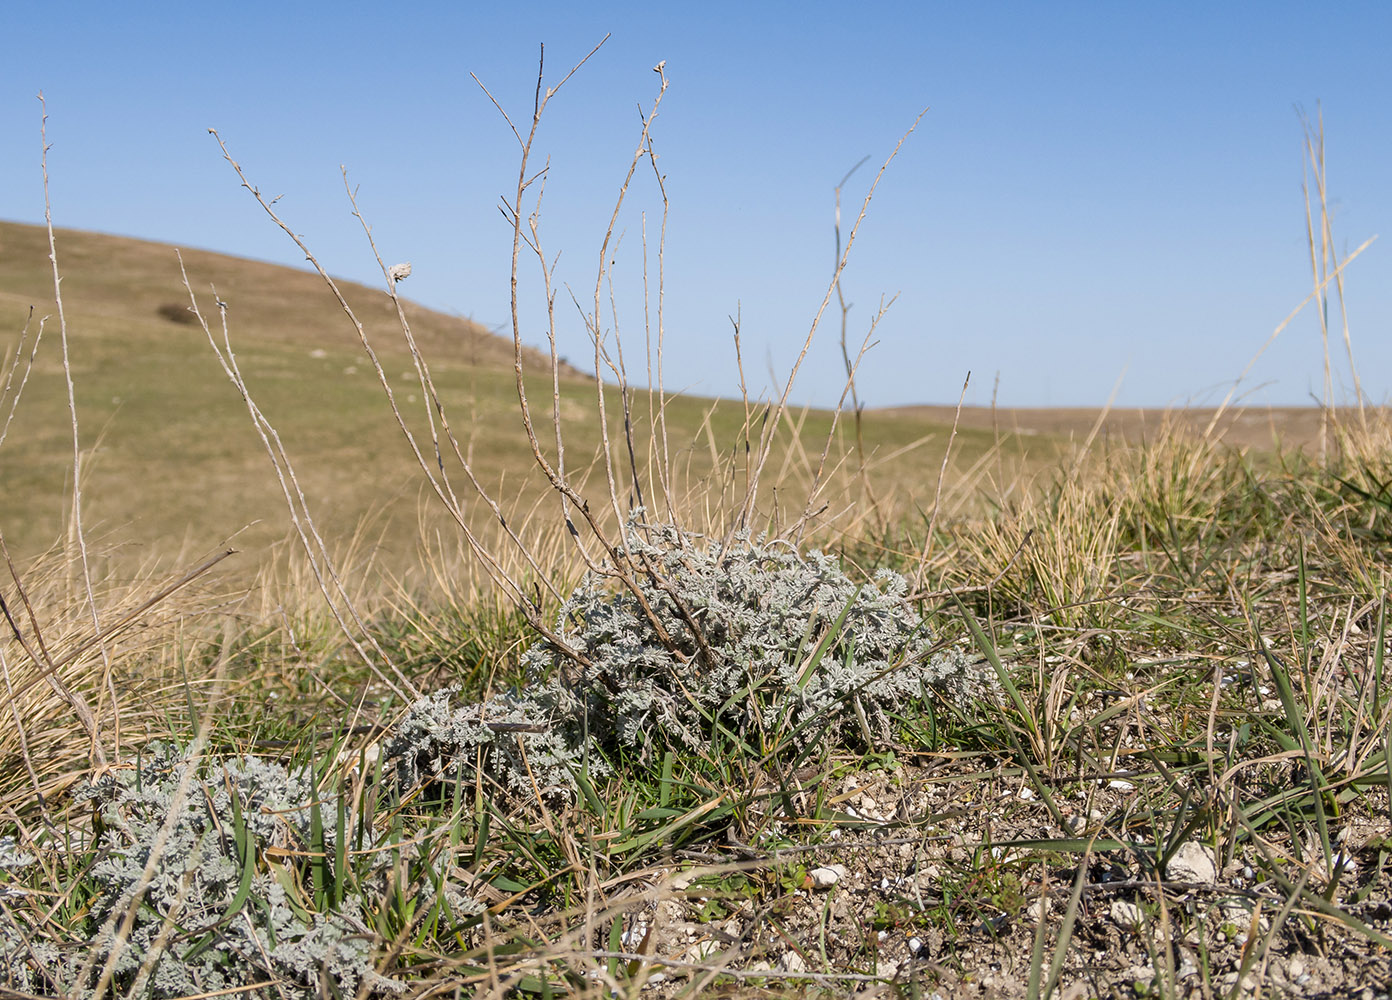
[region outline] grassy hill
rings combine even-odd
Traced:
[[[290,525],[278,485],[241,399],[222,371],[203,331],[192,320],[173,247],[112,236],[60,229],[57,242],[83,453],[84,524],[128,561],[213,549],[235,536],[242,570],[256,569]],[[369,515],[388,564],[402,565],[415,561],[421,480],[352,327],[316,274],[202,251],[184,251],[184,263],[196,291],[214,285],[226,303],[234,349],[254,396],[281,434],[322,528],[333,538],[349,539]],[[31,380],[0,453],[0,526],[13,553],[29,557],[62,536],[69,501],[72,449],[46,235],[42,227],[0,222],[0,354],[13,354],[32,306],[31,340],[40,316],[49,316]],[[538,490],[516,405],[512,343],[468,321],[411,304],[406,309],[464,446],[472,451],[480,477],[503,497],[526,503]],[[866,416],[866,446],[877,478],[911,483],[910,494],[928,507],[950,429],[940,418],[906,413]],[[680,465],[698,480],[729,458],[744,419],[741,405],[684,398],[668,404],[670,439]],[[424,404],[387,295],[346,282],[342,290],[365,323],[403,408],[424,427]],[[594,381],[567,369],[562,399],[572,467],[583,466],[598,453]],[[806,454],[781,468],[785,475],[806,477],[825,443],[831,415],[814,412],[800,417]],[[964,429],[954,445],[954,466],[965,468],[992,446],[992,431]],[[529,392],[548,423],[551,398],[547,360],[534,350],[525,359],[539,381]],[[634,412],[646,415],[648,403],[639,397]],[[611,392],[612,420],[622,418]]]

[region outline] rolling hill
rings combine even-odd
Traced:
[[[113,236],[60,229],[56,234],[80,432],[84,524],[110,559],[121,565],[181,554],[184,560],[234,541],[243,571],[259,569],[290,525],[280,487],[242,401],[189,312],[173,247]],[[325,535],[347,540],[372,516],[370,534],[379,559],[396,566],[416,559],[422,479],[352,328],[317,274],[201,251],[185,251],[184,261],[195,290],[214,285],[229,307],[230,332],[239,363],[258,403],[278,430]],[[0,450],[0,528],[12,552],[23,560],[62,538],[69,514],[73,453],[45,230],[39,227],[0,222],[0,355],[12,361],[32,307],[28,344],[49,314],[29,384]],[[504,503],[527,504],[541,492],[517,410],[512,344],[467,321],[408,304],[408,315],[453,421],[452,428],[482,480]],[[928,504],[950,428],[940,421],[911,413],[866,416],[865,439],[873,477],[908,485],[910,503]],[[730,475],[744,413],[741,404],[684,398],[667,402],[672,458],[690,480],[729,488],[709,475],[717,466]],[[399,402],[417,428],[425,431],[429,415],[386,294],[346,282],[342,288],[369,331]],[[571,469],[585,467],[600,451],[594,380],[570,369],[563,373],[561,408]],[[806,481],[827,439],[832,415],[812,410],[795,416],[802,443],[778,473]],[[549,362],[531,350],[523,360],[538,381],[529,391],[546,439],[551,435]],[[954,463],[965,467],[992,447],[993,431],[967,428],[956,438]],[[632,399],[635,424],[646,426],[652,405],[641,390]],[[621,427],[622,412],[609,392],[611,427]],[[849,420],[837,432],[844,450]]]
[[[61,229],[55,231],[65,307],[75,336],[108,337],[138,327],[151,336],[178,337],[193,324],[174,246],[112,235]],[[354,347],[354,332],[321,278],[315,273],[195,249],[180,251],[192,287],[205,301],[211,284],[228,304],[238,341],[327,349]],[[46,231],[43,227],[0,221],[0,328],[7,336],[19,330],[31,305],[41,315],[55,309]],[[513,343],[470,320],[448,315],[408,302],[406,311],[418,343],[435,358],[484,367],[512,367]],[[394,308],[386,293],[351,282],[338,282],[379,351],[403,352]],[[529,351],[525,361],[535,368],[545,363],[540,351]]]

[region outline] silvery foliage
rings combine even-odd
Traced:
[[[397,780],[403,788],[465,774],[471,781],[476,767],[481,769],[505,796],[528,798],[569,794],[574,787],[573,773],[582,769],[595,776],[609,773],[605,761],[587,753],[582,727],[573,723],[582,706],[562,685],[540,684],[521,692],[507,692],[482,703],[456,708],[450,699],[458,688],[446,688],[417,700],[395,729],[383,753],[395,765]]]
[[[21,849],[13,836],[7,836],[0,837],[0,871],[17,871],[26,868],[34,863],[35,859],[33,855]]]
[[[564,603],[557,618],[555,633],[590,662],[579,667],[548,639],[535,644],[522,657],[530,682],[528,689],[465,708],[451,709],[447,691],[418,700],[399,727],[388,751],[405,783],[437,777],[479,760],[499,784],[512,792],[574,788],[573,770],[604,771],[603,757],[616,753],[646,761],[665,748],[703,752],[720,726],[763,754],[776,745],[794,753],[816,740],[834,745],[873,745],[893,737],[891,714],[935,694],[961,706],[994,692],[995,679],[959,652],[931,655],[932,635],[907,600],[908,582],[896,572],[881,570],[864,586],[857,586],[830,555],[738,536],[732,545],[704,544],[673,526],[631,523],[626,537],[640,597],[603,574],[590,574]],[[544,724],[547,733],[525,735],[488,728],[487,721]],[[671,639],[665,643],[643,606],[645,602]],[[812,654],[827,640],[819,660]],[[694,630],[699,627],[708,656]]]
[[[133,768],[110,771],[79,795],[92,800],[98,813],[104,856],[90,872],[96,894],[89,917],[90,949],[64,954],[46,942],[25,948],[11,913],[0,914],[0,939],[11,958],[11,988],[39,992],[57,985],[75,997],[89,996],[113,951],[115,983],[129,988],[143,978],[148,982],[142,996],[172,998],[242,987],[276,979],[275,996],[308,998],[318,996],[322,977],[331,977],[341,995],[353,995],[362,984],[372,993],[400,990],[404,985],[377,974],[371,960],[372,939],[359,896],[350,896],[331,913],[310,913],[301,899],[290,855],[267,854],[269,847],[303,852],[310,843],[312,773],[294,773],[251,756],[203,761],[174,746],[153,744]],[[235,834],[238,817],[255,852],[249,895],[234,908],[244,869]],[[333,851],[338,799],[321,788],[319,795],[328,850]],[[91,953],[96,959],[83,982],[73,982]],[[134,902],[135,918],[122,944],[122,925]],[[456,895],[453,902],[476,912],[481,907]]]

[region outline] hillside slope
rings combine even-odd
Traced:
[[[178,336],[193,323],[174,248],[166,244],[62,228],[55,232],[65,309],[70,323],[86,336],[102,336],[137,325],[152,333]],[[200,250],[181,250],[192,288],[203,298],[212,284],[227,304],[237,340],[355,349],[355,333],[320,276],[312,272]],[[18,332],[31,305],[39,315],[52,311],[54,302],[47,233],[43,227],[0,220],[0,332]],[[405,307],[417,342],[434,357],[482,367],[512,368],[515,353],[511,339],[495,335],[479,324],[408,302]],[[394,308],[385,292],[342,280],[338,285],[365,327],[376,349],[390,353],[404,351]],[[528,368],[544,368],[549,362],[538,350],[527,351]]]
[[[82,510],[88,536],[121,567],[183,553],[182,562],[232,541],[243,553],[225,570],[249,575],[265,565],[290,526],[282,489],[238,391],[229,383],[201,328],[191,324],[173,247],[64,229],[57,236],[81,449]],[[230,333],[240,368],[260,408],[277,429],[324,536],[346,542],[370,518],[371,548],[378,565],[393,572],[416,565],[422,510],[438,510],[437,502],[418,503],[425,482],[351,326],[317,274],[191,250],[183,255],[195,290],[213,283],[229,306]],[[31,377],[0,454],[0,530],[12,554],[22,562],[69,535],[73,462],[72,426],[54,310],[46,233],[39,227],[0,223],[0,361],[12,359],[30,310],[49,317]],[[415,334],[429,362],[453,435],[484,487],[524,519],[538,498],[543,519],[555,515],[518,413],[512,344],[467,321],[408,305]],[[670,396],[664,406],[671,449],[650,447],[644,438],[658,405],[640,390],[630,396],[637,462],[667,454],[680,482],[725,496],[738,486],[744,405]],[[344,292],[367,325],[397,403],[431,463],[445,468],[472,514],[483,511],[442,435],[440,458],[432,455],[431,434],[441,430],[439,412],[424,398],[385,294],[345,283]],[[929,505],[951,425],[890,414],[865,416],[867,468],[887,496],[897,484],[917,507]],[[831,413],[801,410],[783,424],[785,444],[796,427],[801,442],[773,462],[778,504],[796,503],[834,429]],[[568,469],[579,476],[603,451],[594,379],[568,374],[559,385]],[[530,350],[524,358],[544,452],[552,454],[550,359]],[[616,392],[606,388],[609,448],[620,470],[631,460],[623,438],[624,416]],[[966,469],[993,445],[992,433],[967,429],[953,443],[953,463]],[[859,465],[838,460],[856,436],[849,420],[839,423],[828,466],[844,477]],[[855,506],[843,488],[827,516],[841,517]],[[602,473],[593,475],[586,495],[604,490]]]

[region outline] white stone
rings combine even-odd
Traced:
[[[687,953],[698,962],[714,958],[722,953],[724,949],[719,942],[708,938],[696,942]]]
[[[806,964],[802,957],[795,951],[789,951],[780,957],[779,962],[779,968],[788,973],[797,973],[806,971]]]
[[[838,864],[815,868],[807,873],[814,889],[823,890],[831,888],[847,876],[847,871],[844,866]]]
[[[1167,869],[1168,878],[1175,881],[1190,882],[1212,885],[1217,882],[1217,868],[1213,850],[1194,841],[1189,841],[1180,846],[1168,862]]]
[[[1142,926],[1144,915],[1139,906],[1129,901],[1118,900],[1113,902],[1109,910],[1109,916],[1116,924],[1124,928],[1134,930]]]

